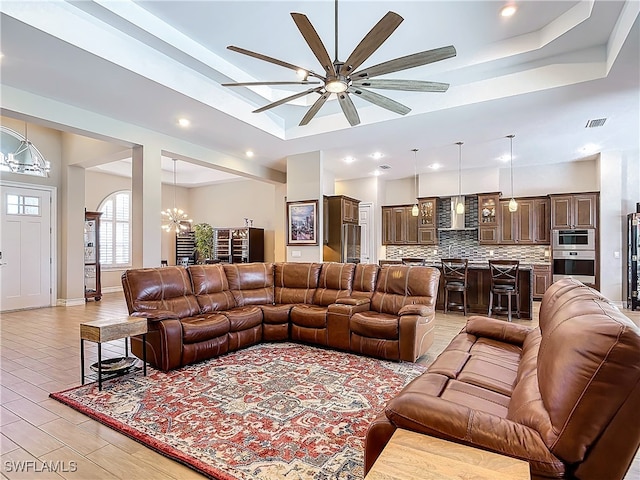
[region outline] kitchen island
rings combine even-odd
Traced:
[[[469,261],[468,268],[468,288],[467,292],[468,310],[471,314],[478,314],[487,315],[489,306],[491,280],[491,276],[488,262],[474,263]],[[520,293],[520,315],[522,319],[532,319],[533,293],[533,269],[531,265],[524,264],[520,264],[518,275],[518,285]],[[444,310],[444,282],[441,276],[436,306],[437,310]],[[498,318],[506,318],[506,315],[493,315]],[[506,306],[506,296],[503,296],[503,306]],[[434,267],[441,269],[441,264],[433,264]]]

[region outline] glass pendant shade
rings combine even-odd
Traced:
[[[459,185],[458,198],[456,205],[456,213],[460,215],[465,213],[465,206],[462,200],[461,189],[461,148],[464,142],[456,142],[459,148],[459,164],[458,181]]]
[[[417,172],[417,153],[418,149],[415,148],[411,150],[414,152],[414,195],[417,199],[418,195]],[[413,205],[411,212],[411,215],[415,217],[419,216],[419,208],[417,202]]]
[[[513,138],[516,136],[513,134],[507,136],[510,140],[510,172],[511,194],[511,198],[508,205],[509,212],[517,212],[518,204],[514,197],[513,192]]]

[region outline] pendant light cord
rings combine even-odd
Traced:
[[[174,158],[173,161],[173,205],[174,211],[176,208],[176,165],[177,159]]]
[[[418,191],[417,172],[417,154],[418,150],[419,149],[415,148],[411,150],[414,152],[414,193],[417,200],[418,195]]]
[[[511,196],[513,199],[513,138],[516,136],[512,134],[513,135],[507,135],[510,140],[510,174],[511,192]]]
[[[463,144],[463,142],[456,142],[459,148],[459,183],[459,198],[461,195],[461,148]]]

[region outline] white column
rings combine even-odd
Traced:
[[[158,145],[147,144],[133,148],[132,188],[132,258],[134,267],[153,267],[160,266],[161,258],[162,221],[161,216],[161,149]]]
[[[62,245],[60,262],[61,280],[59,287],[58,294],[61,304],[66,305],[84,304],[84,229],[85,207],[85,172],[84,168],[73,166],[62,166],[63,171],[61,175],[62,185],[61,191],[62,195],[62,223],[60,243]]]
[[[626,189],[626,175],[622,176],[622,156],[620,152],[601,152],[598,167],[600,194],[600,213],[598,229],[599,235],[600,269],[600,290],[604,296],[618,304],[622,302],[623,287],[625,271],[623,266],[625,234],[624,234],[626,215],[625,206],[623,200],[623,193]]]

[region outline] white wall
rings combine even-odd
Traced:
[[[565,193],[599,191],[598,167],[595,159],[567,163],[546,165],[535,167],[514,167],[513,179],[514,185],[514,196],[517,197],[546,195],[550,193]],[[501,191],[505,197],[510,197],[511,188],[510,183],[510,168],[501,168],[499,174],[499,183],[494,191]]]
[[[284,209],[276,209],[277,200],[275,184],[247,179],[239,181],[194,188],[190,189],[188,193],[189,214],[195,224],[204,222],[216,227],[240,227],[245,226],[244,218],[253,219],[253,226],[265,229],[265,261],[275,261],[275,230],[278,224],[277,216],[284,215]]]

